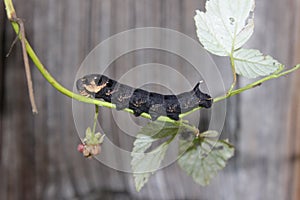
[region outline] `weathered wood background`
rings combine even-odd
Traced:
[[[10,25],[4,15],[4,6],[1,2],[0,7],[0,156],[0,199],[181,199],[252,199],[276,200],[289,199],[300,199],[300,72],[265,83],[260,87],[242,94],[229,100],[226,124],[224,132],[237,147],[236,156],[230,160],[229,164],[208,187],[200,187],[174,164],[158,172],[140,193],[135,192],[131,175],[115,171],[96,161],[83,158],[75,149],[79,141],[73,122],[71,100],[52,88],[32,66],[36,98],[40,114],[32,116],[27,92],[20,45],[16,45],[8,58],[4,58],[15,36]],[[58,81],[68,88],[72,88],[76,72],[80,64],[87,54],[100,42],[112,35],[132,28],[150,26],[174,29],[196,39],[193,17],[196,9],[203,9],[204,0],[93,0],[88,1],[72,0],[26,0],[28,1],[14,0],[18,16],[25,20],[28,39],[45,65]],[[256,28],[248,46],[260,49],[265,53],[270,54],[288,66],[300,63],[300,0],[260,0],[256,2],[255,20]],[[148,61],[164,62],[171,66],[177,63],[179,58],[170,57],[164,54],[159,57],[149,52]],[[118,65],[134,66],[136,60],[145,58],[138,52],[134,58],[129,56]],[[231,84],[230,72],[226,69],[221,69],[222,74],[227,77],[226,84]],[[241,78],[238,84],[242,85],[248,82]],[[224,63],[224,60],[216,58],[217,64]],[[124,71],[114,71],[117,75]],[[112,123],[111,129],[116,129]]]

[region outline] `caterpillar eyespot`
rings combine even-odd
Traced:
[[[81,95],[89,97],[98,98],[116,105],[116,110],[122,110],[126,108],[133,110],[135,116],[137,117],[144,113],[148,113],[153,121],[162,116],[166,116],[174,120],[179,120],[179,115],[192,110],[198,107],[210,108],[212,106],[213,100],[210,95],[201,92],[199,88],[200,82],[190,91],[175,95],[165,95],[153,92],[149,92],[139,88],[133,88],[127,85],[119,83],[116,81],[111,79],[104,75],[96,74],[91,74],[83,77],[76,82],[77,89]]]

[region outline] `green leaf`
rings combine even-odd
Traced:
[[[188,138],[184,139],[179,139],[179,151],[178,155],[180,156],[184,154],[187,150],[193,146],[193,142],[195,138],[196,137],[192,135]]]
[[[147,183],[150,176],[152,174],[159,169],[161,162],[163,159],[167,150],[168,146],[168,142],[166,142],[161,145],[151,152],[141,155],[141,153],[132,153],[133,160],[132,161],[132,168],[134,172],[134,179],[137,192],[138,190],[139,192],[146,182]]]
[[[102,144],[104,139],[104,136],[106,135],[102,135],[99,131],[98,133],[93,133],[90,127],[89,126],[86,130],[85,134],[85,138],[83,140],[85,144],[90,145],[95,145]]]
[[[221,140],[217,141],[212,139],[213,135],[207,137],[207,135],[214,134],[215,136],[215,132],[210,131],[200,135],[200,137],[195,139],[193,143],[185,153],[179,158],[178,163],[183,170],[189,175],[191,175],[195,182],[203,186],[208,185],[213,177],[216,176],[217,172],[225,167],[226,163],[227,163],[228,159],[232,157],[234,153],[234,147],[225,140]],[[186,145],[186,142],[182,141],[179,145]]]
[[[233,53],[233,56],[237,75],[238,74],[244,76],[248,78],[255,78],[259,76],[265,76],[270,74],[278,70],[281,65],[278,61],[267,55],[267,56],[263,55],[259,50],[251,49],[241,49]]]
[[[202,12],[197,10],[194,18],[197,30],[197,34],[200,41],[206,50],[216,55],[223,56],[228,56],[235,50],[239,48],[246,43],[253,33],[254,26],[253,17],[254,17],[252,13],[254,9],[255,5],[255,0],[210,0],[206,2],[206,12]]]
[[[89,126],[86,130],[85,135],[86,138],[88,138],[92,137],[92,132],[90,127]]]
[[[134,147],[132,153],[131,152],[132,159],[131,163],[136,189],[138,192],[148,180],[151,174],[158,170],[164,157],[170,143],[175,137],[179,133],[185,130],[182,126],[171,123],[151,122],[141,129],[137,136],[137,138],[134,143]],[[153,142],[167,137],[171,137],[166,141],[161,144],[151,152],[146,152],[151,146]]]
[[[183,129],[185,128],[181,126],[180,123],[176,124],[167,122],[154,121],[149,123],[140,130],[137,136],[137,138],[142,135],[149,136],[156,140],[159,139],[161,139],[171,135],[175,134],[180,130],[178,129]]]

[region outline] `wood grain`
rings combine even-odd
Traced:
[[[300,78],[300,73],[296,72],[292,77],[291,86],[291,90],[292,96],[291,103],[289,109],[289,122],[287,128],[288,134],[289,132],[288,151],[287,149],[288,154],[287,156],[289,157],[288,162],[290,163],[289,168],[285,169],[289,171],[289,176],[290,180],[287,180],[287,190],[289,190],[289,197],[296,200],[300,198],[300,138],[300,123],[299,125],[300,117],[300,96],[299,92]],[[296,2],[292,5],[294,6],[296,20],[294,22],[295,29],[295,33],[292,41],[294,49],[294,53],[293,57],[294,63],[300,63],[300,58],[299,54],[300,50],[300,40],[299,36],[300,32],[300,25],[297,21],[300,17],[299,11],[297,12],[300,8],[300,2]]]

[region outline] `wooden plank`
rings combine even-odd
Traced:
[[[300,165],[299,156],[300,150],[299,146],[300,130],[299,122],[300,118],[300,104],[299,106],[300,99],[298,86],[300,83],[300,73],[298,72],[294,74],[292,84],[294,85],[291,85],[293,94],[291,103],[289,107],[289,121],[287,131],[289,134],[288,149],[287,147],[288,152],[286,161],[287,165],[286,169],[289,173],[288,172],[289,177],[286,189],[288,192],[287,198],[291,199],[299,199],[300,195],[299,188],[300,190],[300,184],[299,180],[300,176]]]
[[[240,151],[238,161],[238,175],[236,193],[236,199],[241,198],[248,194],[253,194],[248,198],[259,199],[287,199],[288,192],[285,187],[281,187],[286,184],[287,174],[285,169],[286,151],[285,147],[287,143],[287,139],[285,129],[287,122],[287,114],[286,109],[283,105],[290,101],[290,94],[288,90],[289,82],[287,78],[281,78],[274,81],[267,82],[260,87],[251,91],[246,92],[241,95],[241,141],[238,145]],[[256,8],[256,31],[253,36],[250,45],[260,49],[265,53],[271,55],[282,62],[289,65],[290,61],[289,41],[290,39],[289,35],[293,34],[293,12],[290,12],[283,16],[277,14],[289,9],[289,3],[276,1],[271,4],[267,1],[258,1]],[[242,81],[243,85],[249,81]],[[277,94],[280,90],[280,95]],[[242,187],[247,184],[247,187]],[[254,192],[259,190],[261,192]]]
[[[0,164],[0,173],[4,172],[2,165],[2,163],[4,163],[2,159],[2,150],[4,134],[3,131],[3,122],[5,118],[4,111],[4,93],[5,93],[4,89],[5,89],[4,83],[5,67],[4,69],[5,63],[6,40],[5,35],[6,19],[4,6],[2,3],[0,6],[0,25],[1,23],[0,30],[0,46],[2,47],[0,50]],[[1,199],[5,199],[6,191],[5,193],[6,185],[6,179],[3,177],[0,181],[0,197]]]
[[[2,26],[0,26],[0,46],[4,47],[0,49],[0,130],[2,130],[2,123],[4,115],[3,111],[4,107],[4,75],[5,71],[4,67],[5,61],[6,41],[4,27],[6,26],[6,22],[5,9],[3,4],[1,4],[0,7],[0,19]],[[1,131],[0,136],[0,146],[2,146],[2,140],[3,134]],[[2,156],[0,153],[0,161],[2,160]]]
[[[300,145],[299,141],[300,139],[300,123],[299,125],[300,117],[300,95],[299,91],[300,79],[300,71],[299,71],[292,75],[293,78],[290,85],[291,89],[292,98],[289,107],[289,111],[287,128],[287,132],[289,136],[288,140],[287,149],[287,160],[288,164],[286,169],[289,173],[289,180],[287,180],[287,185],[286,189],[288,192],[288,198],[296,200],[300,198]],[[294,25],[295,31],[291,45],[294,46],[294,51],[293,55],[294,59],[294,64],[300,63],[300,37],[299,39],[300,31],[300,16],[299,12],[300,6],[300,1],[295,1],[291,6],[294,13]]]
[[[22,54],[19,43],[14,47],[11,55],[7,59],[5,65],[5,91],[4,104],[6,105],[3,112],[6,113],[2,128],[3,134],[3,146],[1,146],[1,151],[3,156],[2,163],[2,169],[1,173],[6,183],[4,193],[3,195],[4,199],[13,199],[17,198],[30,199],[35,199],[35,157],[32,155],[35,147],[35,141],[32,134],[33,130],[33,118],[29,101],[23,64]],[[32,16],[26,11],[32,7],[33,1],[27,1],[26,5],[16,7],[23,19],[27,19],[28,34],[30,35]],[[6,29],[5,36],[7,43],[8,48],[15,37],[10,25],[11,24],[7,24]]]

